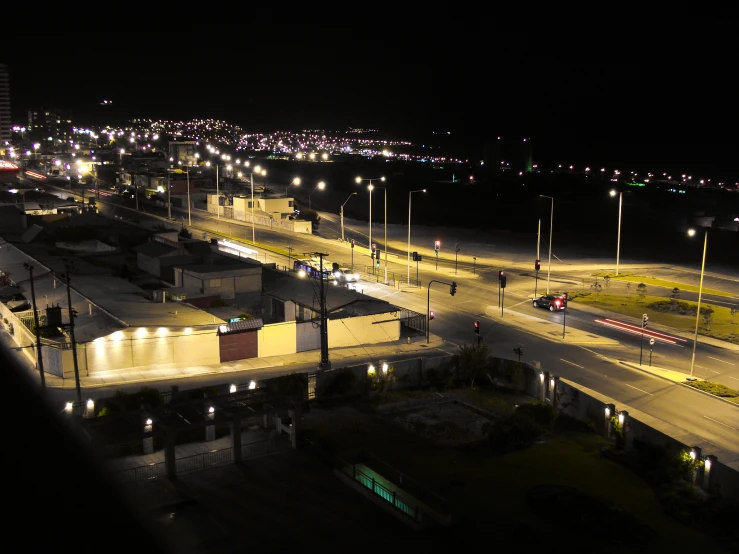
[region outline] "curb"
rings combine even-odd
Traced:
[[[636,364],[630,365],[630,362],[625,362],[619,359],[619,363],[648,375],[668,382],[674,385],[678,385],[693,391],[723,402],[733,406],[739,409],[739,404],[730,401],[718,396],[688,385],[684,383],[671,380],[667,378],[641,369],[636,366]]]

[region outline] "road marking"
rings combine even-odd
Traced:
[[[705,418],[709,420],[724,426],[731,429],[735,431],[739,430],[729,425],[719,421],[707,416],[702,416]]]
[[[564,359],[559,359],[562,361],[566,363],[570,364],[579,368],[585,369],[584,368],[584,367],[575,363],[572,362]]]
[[[729,376],[725,376],[732,379],[737,380],[739,381],[739,378]]]
[[[720,374],[721,372],[715,370],[702,366],[700,366],[696,364],[695,367],[698,368],[705,369],[712,372],[716,374]]]
[[[639,391],[648,395],[654,395],[637,387],[630,385],[626,383],[623,383],[624,385]]]
[[[728,364],[729,365],[733,366],[736,364],[727,361],[712,357],[708,356],[708,358],[724,363]]]

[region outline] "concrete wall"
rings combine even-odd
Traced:
[[[294,198],[259,198],[256,199],[258,208],[262,211],[270,213],[278,212],[282,214],[293,213],[294,211]]]
[[[328,325],[329,348],[334,348],[367,344],[381,343],[399,340],[401,325],[398,312],[329,320]]]
[[[296,353],[296,324],[293,320],[292,322],[268,324],[258,331],[258,357],[266,357]]]
[[[204,365],[220,363],[218,336],[215,329],[195,330],[188,332],[184,329],[167,329],[166,332],[155,328],[143,328],[141,329],[125,329],[86,344],[85,360],[90,373],[158,364],[175,364]]]
[[[296,323],[296,351],[300,352],[320,349],[320,326],[311,322]]]

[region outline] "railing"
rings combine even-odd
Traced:
[[[363,453],[362,460],[364,464],[380,474],[386,479],[437,512],[443,515],[448,514],[448,504],[445,498],[423,486],[410,478],[397,469],[369,453]]]
[[[350,466],[348,464],[338,469],[360,483],[377,495],[393,505],[397,509],[403,513],[416,521],[420,521],[419,514],[419,506],[406,500],[395,491],[390,490],[375,481],[374,477],[369,476],[357,469],[355,464]]]
[[[126,470],[120,472],[122,479],[126,481],[134,481],[134,482],[150,480],[160,478],[166,476],[166,470],[164,461],[143,466],[136,467]]]
[[[410,310],[404,308],[400,308],[401,312],[400,317],[401,323],[407,327],[418,331],[425,332],[426,330],[426,315]]]
[[[228,447],[219,450],[215,450],[203,453],[176,459],[176,472],[177,474],[200,470],[211,466],[228,463],[232,462],[232,448]]]
[[[260,456],[272,453],[291,449],[292,447],[289,442],[282,440],[274,441],[269,439],[262,441],[245,444],[243,444],[241,448],[242,458],[246,458]]]

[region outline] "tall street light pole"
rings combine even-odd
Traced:
[[[323,190],[325,187],[325,182],[321,181],[320,181],[313,190],[309,194],[309,209],[312,209],[311,204],[311,197],[314,192],[319,189]]]
[[[186,169],[187,181],[187,187],[188,209],[188,225],[192,227],[191,216],[191,208],[190,191],[189,170],[189,165]]]
[[[364,181],[368,181],[369,185],[368,189],[370,194],[369,195],[369,243],[368,248],[372,254],[372,192],[373,188],[372,181],[379,178],[362,178],[358,176],[355,180],[356,184],[360,184]],[[379,180],[384,182],[386,177],[382,176]],[[374,261],[373,264],[374,267]]]
[[[411,236],[411,209],[412,193],[417,192],[421,192],[425,193],[427,189],[421,189],[409,191],[409,206],[408,229],[407,257],[407,282],[410,283],[410,258]]]
[[[702,288],[704,277],[705,266],[707,247],[707,242],[708,232],[705,231],[704,243],[699,288],[699,293],[697,309],[694,339],[692,353],[690,373],[690,379],[693,379],[697,343],[698,341],[698,333],[702,293]],[[696,233],[694,229],[689,229],[688,234],[692,237]]]
[[[71,296],[71,273],[73,269],[71,260],[67,259],[64,259],[65,269],[66,272],[64,278],[66,281],[68,305],[69,327],[73,359],[74,372],[76,385],[77,400],[80,407],[82,406],[81,388],[75,335],[74,330],[75,325],[74,322],[75,312],[73,308]]]
[[[255,166],[253,171],[250,172],[251,194],[251,208],[252,230],[252,242],[256,244],[255,235],[255,226],[254,203],[254,184],[253,177],[254,173],[261,174],[262,176],[266,176],[267,172],[259,166]],[[248,167],[249,161],[244,164]]]
[[[617,194],[619,194],[619,208],[618,221],[617,244],[616,267],[616,275],[619,276],[620,247],[621,230],[622,216],[622,206],[623,190]],[[615,197],[617,192],[614,190],[610,190],[610,197]]]
[[[540,195],[542,197],[551,199],[550,229],[549,238],[549,255],[547,277],[547,294],[549,294],[550,290],[551,259],[552,257],[552,240],[553,222],[553,218],[554,198],[550,196]]]
[[[295,186],[299,186],[301,182],[301,180],[299,177],[295,177],[291,183],[286,187],[285,197],[287,197],[287,195],[289,187],[295,185]]]
[[[343,243],[345,241],[344,228],[344,207],[347,202],[353,197],[351,196],[357,195],[357,192],[353,192],[341,206],[340,212],[341,228],[341,239]]]

